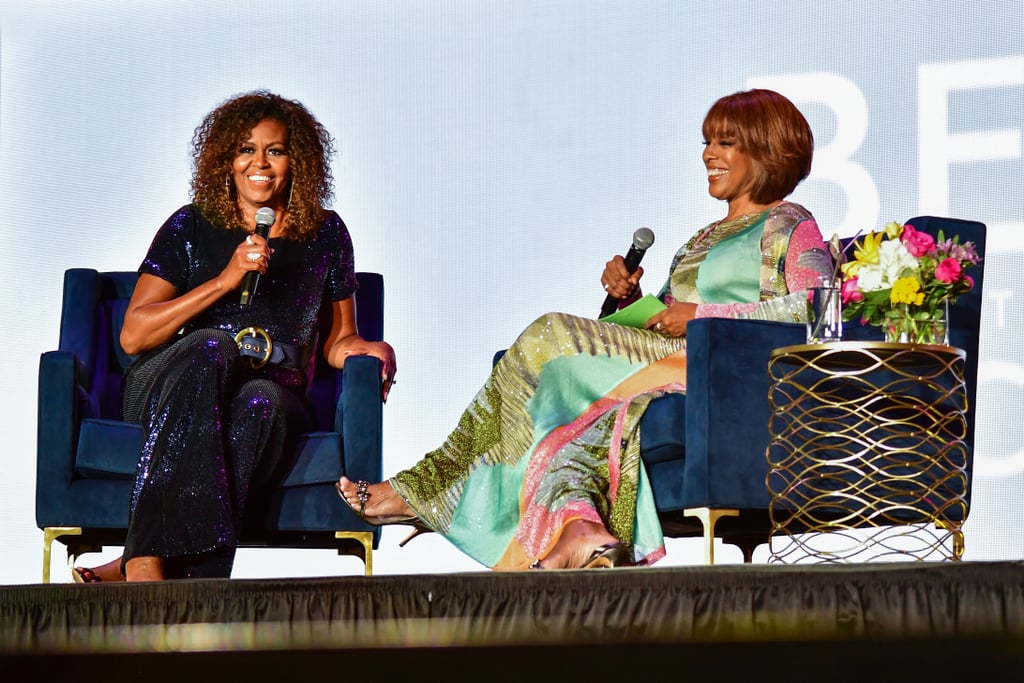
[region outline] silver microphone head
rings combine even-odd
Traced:
[[[655,239],[654,234],[648,227],[641,227],[634,232],[633,239],[633,247],[638,250],[644,251],[652,245]]]
[[[263,207],[258,209],[255,215],[255,221],[258,226],[261,225],[269,227],[272,226],[276,219],[276,216],[274,210],[268,207]]]

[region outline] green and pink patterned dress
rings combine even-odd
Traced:
[[[522,332],[500,360],[443,445],[389,481],[425,524],[442,535],[466,554],[496,570],[524,569],[550,551],[568,522],[580,519],[601,523],[617,538],[631,546],[636,562],[650,565],[665,556],[664,540],[651,489],[640,455],[639,421],[651,400],[669,392],[685,392],[685,339],[560,313],[542,315]],[[739,317],[801,322],[806,318],[806,287],[831,271],[831,261],[814,217],[800,205],[785,202],[769,210],[712,224],[697,234],[675,256],[660,297],[666,304],[682,301],[698,303],[697,317]]]

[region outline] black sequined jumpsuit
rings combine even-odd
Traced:
[[[300,346],[317,345],[317,317],[322,303],[351,297],[356,287],[351,239],[339,215],[329,211],[316,237],[302,242],[277,238],[269,240],[274,253],[250,305],[242,307],[236,290],[198,314],[170,342],[140,355],[127,370],[123,418],[143,425],[146,439],[136,473],[123,561],[142,556],[162,557],[166,577],[229,577],[247,503],[252,503],[281,462],[292,436],[308,429],[310,422],[306,390],[312,366],[300,369],[268,365],[256,371],[239,358],[234,333],[249,326],[263,327],[274,341]],[[212,226],[192,204],[176,211],[159,230],[138,272],[167,280],[182,294],[218,275],[246,233]]]

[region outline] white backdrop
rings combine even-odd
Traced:
[[[812,177],[793,196],[816,213],[824,233],[846,235],[926,213],[982,220],[989,226],[974,506],[967,528],[966,560],[1023,558],[1024,431],[1021,419],[1024,278],[1016,267],[1024,250],[1024,11],[1021,2],[865,1],[859,3],[653,0],[380,0],[253,2],[83,0],[78,2],[0,0],[0,317],[4,327],[0,369],[0,584],[38,582],[43,538],[34,521],[36,378],[39,354],[57,344],[62,273],[68,266],[127,271],[137,267],[157,226],[187,198],[191,133],[205,112],[233,94],[264,87],[304,102],[336,136],[336,207],[353,232],[358,268],[383,272],[386,283],[386,335],[399,353],[399,381],[385,409],[385,474],[393,474],[441,442],[486,375],[492,355],[538,315],[551,309],[596,316],[603,298],[598,279],[607,258],[626,249],[636,227],[648,226],[658,238],[644,260],[648,290],[661,285],[673,252],[693,231],[725,213],[708,195],[700,157],[702,116],[716,97],[753,86],[775,87],[795,100],[811,121],[818,145]],[[407,527],[387,528],[374,562],[377,574],[481,569],[432,534],[398,550]],[[359,573],[359,562],[323,551],[242,551],[235,576],[296,576]],[[698,564],[702,559],[695,541],[670,541],[667,564]],[[718,561],[739,562],[739,553],[719,550]]]

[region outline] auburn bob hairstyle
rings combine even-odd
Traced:
[[[784,199],[809,175],[813,156],[813,134],[806,119],[790,100],[775,91],[764,89],[754,89],[725,96],[715,102],[705,116],[702,131],[705,140],[720,139],[733,139],[740,149],[752,158],[755,177],[750,199],[758,203],[766,204]]]

